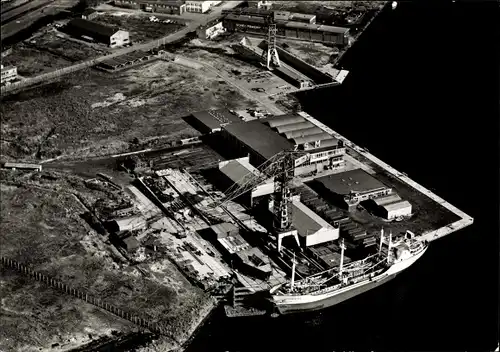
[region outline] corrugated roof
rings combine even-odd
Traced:
[[[250,174],[258,175],[262,174],[248,162],[248,158],[240,158],[242,159],[237,159],[223,162],[219,164],[220,171],[235,183],[242,185],[245,181],[254,177]]]
[[[282,115],[270,117],[265,119],[264,121],[272,128],[274,128],[280,126],[291,124],[293,124],[306,121],[302,116],[298,115],[290,114],[285,114],[287,115]]]
[[[392,193],[392,194],[374,199],[372,200],[374,201],[376,205],[381,206],[392,203],[401,201],[402,200],[400,196],[396,193]]]
[[[96,22],[90,21],[81,18],[77,18],[72,20],[68,24],[69,27],[75,29],[91,34],[97,34],[97,35],[110,37],[118,31],[120,30],[116,27],[106,26]]]
[[[280,134],[282,133],[291,131],[304,129],[314,127],[314,126],[311,122],[307,121],[302,121],[304,122],[300,122],[279,126],[277,126],[276,129]]]
[[[213,130],[219,128],[223,124],[235,122],[241,122],[241,119],[237,116],[233,114],[227,109],[221,109],[217,110],[212,110],[193,112],[191,115],[206,126]]]
[[[293,143],[297,145],[301,145],[305,143],[308,143],[316,141],[327,140],[331,138],[330,134],[326,133],[327,132],[323,132],[317,134],[309,135],[301,137],[297,137],[292,139]]]
[[[299,22],[291,21],[289,21],[285,23],[285,27],[316,31],[333,33],[340,34],[347,34],[349,30],[348,28],[339,27],[323,25],[314,24]]]
[[[322,229],[333,229],[333,227],[323,219],[319,215],[315,213],[305,205],[299,201],[292,201],[292,219],[293,225],[302,236],[308,233],[312,234]]]
[[[387,212],[401,209],[410,208],[412,207],[411,203],[405,200],[401,201],[383,205],[383,207]]]
[[[360,192],[366,192],[387,187],[381,182],[363,170],[361,169],[356,169],[348,171],[340,173],[322,177],[316,179],[316,181],[322,184],[326,188],[332,192],[342,195],[348,195],[351,191]]]
[[[223,127],[226,132],[234,137],[249,148],[266,159],[269,159],[275,155],[285,150],[289,150],[293,149],[293,144],[283,137],[278,134],[270,128],[257,120],[251,120],[253,121],[238,123],[233,123]]]
[[[313,126],[313,127],[295,130],[289,131],[284,133],[284,134],[287,139],[291,139],[295,137],[300,137],[309,135],[313,134],[317,134],[322,132],[322,129],[316,126]]]

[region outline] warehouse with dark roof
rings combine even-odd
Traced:
[[[298,175],[321,172],[326,169],[341,169],[345,164],[343,156],[345,152],[345,147],[343,143],[300,115],[296,114],[287,114],[278,116],[268,117],[253,121],[228,124],[222,127],[223,135],[228,143],[228,147],[235,151],[238,156],[250,155],[250,162],[253,166],[257,167],[277,154],[286,150],[301,150],[307,152],[309,156],[307,160],[296,166],[293,174]]]
[[[217,110],[211,110],[195,112],[192,113],[189,119],[190,124],[197,129],[202,133],[211,133],[221,131],[222,126],[232,123],[238,123],[242,121],[239,117],[227,109],[221,109]]]
[[[314,181],[323,192],[323,194],[328,194],[337,201],[339,205],[347,206],[350,211],[360,202],[388,195],[393,190],[362,169],[355,169],[331,175],[318,178]]]
[[[99,23],[79,18],[70,21],[64,28],[65,32],[77,38],[102,43],[107,45],[112,48],[122,46],[130,42],[129,33],[130,32],[119,29],[119,28],[103,25]]]

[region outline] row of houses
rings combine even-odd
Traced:
[[[176,0],[172,1],[154,0],[115,0],[114,2],[115,6],[136,9],[140,9],[149,12],[157,12],[177,15],[181,15],[186,12],[197,13],[207,13],[212,7],[221,3],[223,1],[180,1]]]

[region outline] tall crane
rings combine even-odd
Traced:
[[[273,212],[274,216],[273,229],[276,234],[284,233],[292,230],[291,194],[290,189],[291,180],[293,180],[295,168],[308,160],[310,155],[306,151],[290,150],[279,152],[257,168],[258,172],[245,175],[240,181],[232,185],[225,193],[225,197],[212,206],[223,206],[228,202],[240,196],[272,178],[274,179],[274,201]]]
[[[271,71],[271,63],[276,67],[281,66],[276,45],[277,26],[274,20],[274,13],[264,18],[268,32],[267,50],[263,50],[262,54],[262,58],[265,60],[267,69]]]

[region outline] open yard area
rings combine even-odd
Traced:
[[[29,265],[34,269],[131,313],[159,323],[178,341],[182,341],[200,320],[200,313],[212,305],[211,299],[199,289],[192,286],[168,259],[154,265],[147,263],[140,264],[141,270],[131,265],[103,236],[92,229],[82,218],[88,208],[94,208],[99,200],[104,200],[110,195],[103,191],[87,189],[82,179],[65,173],[49,172],[30,174],[2,171],[1,236],[0,255]],[[9,324],[1,324],[13,339],[18,345],[12,348],[19,351],[23,344],[48,348],[55,343],[63,344],[81,337],[80,345],[90,341],[88,334],[106,335],[111,330],[125,331],[132,325],[109,313],[99,311],[89,304],[63,295],[58,291],[42,287],[38,284],[10,272],[2,272],[2,297],[7,298],[2,303],[2,315],[8,317]],[[89,326],[89,331],[80,337],[83,326]],[[164,343],[174,345],[175,341],[163,338]],[[27,302],[21,310],[19,302]],[[17,328],[12,336],[13,326]],[[85,203],[80,202],[74,194]],[[60,318],[54,317],[65,314]]]
[[[302,41],[288,40],[280,38],[281,39],[277,39],[277,45],[311,65],[321,69],[333,62],[339,53],[339,49],[330,47],[320,43],[315,43]]]
[[[74,62],[92,59],[106,54],[111,51],[104,45],[88,43],[72,38],[68,35],[58,31],[54,28],[51,28],[40,35],[32,39],[28,42],[30,46],[35,48],[42,52],[47,52],[66,59],[69,61]]]
[[[223,82],[216,74],[200,69],[189,68],[172,62],[157,60],[126,71],[111,74],[92,70],[82,71],[65,77],[64,81],[3,98],[1,106],[2,122],[1,130],[3,158],[52,158],[57,156],[82,157],[111,154],[128,150],[131,141],[137,138],[134,148],[139,144],[149,146],[152,140],[166,143],[184,138],[195,136],[200,134],[181,119],[194,111],[227,107],[236,110],[253,105],[235,88]]]
[[[133,13],[122,13],[118,16],[112,14],[100,13],[93,21],[106,25],[119,27],[119,28],[130,32],[130,39],[132,43],[140,43],[163,37],[169,34],[176,32],[184,27],[182,24],[168,24],[162,22],[161,17],[159,22],[151,22],[148,16],[141,15],[141,16],[134,15]]]
[[[32,46],[21,43],[14,46],[12,54],[9,55],[2,59],[2,64],[6,66],[11,65],[17,66],[18,74],[23,77],[35,76],[44,73],[50,72],[70,65],[72,61],[46,51],[42,51]]]

